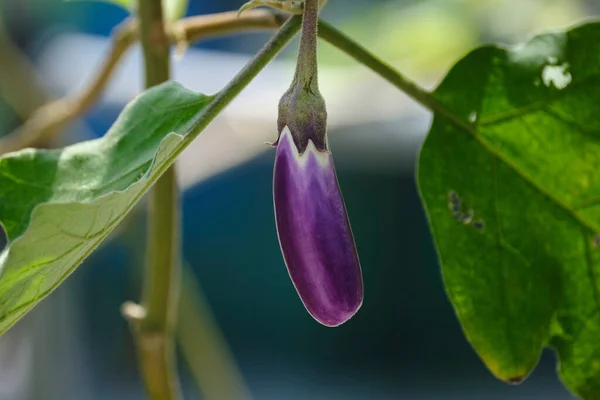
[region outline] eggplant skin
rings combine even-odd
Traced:
[[[363,299],[363,286],[362,273],[354,239],[336,174],[331,152],[318,150],[310,140],[302,155],[297,149],[289,129],[285,127],[278,139],[274,170],[274,207],[278,236],[285,263],[292,281],[306,309],[317,321],[326,326],[333,327],[338,326],[349,320],[361,307]]]

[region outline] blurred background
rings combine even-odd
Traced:
[[[280,255],[272,210],[271,185],[274,151],[262,145],[276,137],[277,102],[291,81],[296,49],[295,42],[244,91],[179,160],[183,194],[185,271],[178,334],[180,370],[186,399],[228,400],[250,399],[571,399],[556,377],[554,354],[546,351],[533,375],[519,387],[508,386],[492,377],[467,343],[444,292],[437,258],[416,188],[414,167],[418,150],[428,130],[431,115],[382,80],[327,44],[320,46],[321,84],[330,114],[330,140],[364,272],[365,302],[357,316],[336,330],[322,327],[308,315],[294,290]],[[129,329],[118,308],[126,300],[139,300],[144,231],[143,206],[49,298],[0,338],[0,400],[122,400],[145,399]],[[600,12],[600,3],[590,0],[330,0],[322,16],[425,87],[434,88],[451,65],[475,46],[485,43],[516,44],[541,31],[565,28]],[[9,134],[45,102],[83,88],[110,47],[110,31],[128,15],[114,4],[55,0],[0,0],[0,136]],[[264,31],[194,44],[182,58],[173,60],[174,79],[191,89],[213,94],[226,84],[270,35]],[[136,47],[127,54],[97,105],[46,146],[58,146],[102,136],[125,104],[140,92],[143,83],[140,50]],[[238,9],[243,0],[191,0],[188,16]]]

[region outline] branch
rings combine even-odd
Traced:
[[[288,19],[287,15],[266,10],[253,10],[245,13],[238,17],[237,11],[206,15],[195,16],[182,19],[174,23],[168,29],[172,43],[177,43],[182,41],[192,43],[212,37],[220,36],[248,31],[265,30],[269,30],[278,29]]]
[[[6,136],[0,139],[0,155],[27,147],[35,146],[41,141],[47,142],[59,133],[67,124],[87,110],[96,101],[112,75],[115,68],[119,63],[122,57],[136,40],[136,23],[132,20],[126,20],[123,24],[117,27],[114,33],[112,46],[105,60],[90,83],[81,93],[56,100],[41,107],[20,127]]]
[[[49,103],[38,109],[26,123],[0,140],[0,155],[28,147],[37,147],[41,142],[45,143],[56,135],[73,120],[87,111],[98,99],[120,62],[123,56],[137,40],[137,24],[135,20],[128,19],[114,30],[112,45],[106,58],[95,74],[90,83],[83,91]],[[282,15],[263,10],[253,10],[238,18],[236,12],[231,12],[187,18],[179,21],[167,28],[167,34],[170,42],[177,44],[194,42],[211,37],[239,32],[261,30],[270,30],[278,28],[286,18]]]
[[[62,99],[43,107],[23,126],[4,138],[0,138],[0,155],[27,147],[34,146],[39,139],[54,135],[69,122],[84,112],[93,104],[111,75],[120,58],[136,39],[134,35],[125,35],[122,44],[116,37],[108,61],[98,73],[93,85],[79,96],[70,99]],[[237,12],[231,12],[186,18],[179,21],[170,26],[167,33],[170,41],[178,45],[190,43],[209,37],[245,31],[274,29],[280,26],[285,19],[284,15],[262,10],[251,10],[237,17]],[[429,110],[442,114],[459,126],[464,128],[469,125],[436,100],[433,95],[376,57],[332,26],[319,20],[319,36],[369,68],[398,88]],[[120,55],[117,50],[123,51]]]
[[[125,316],[130,320],[137,348],[139,363],[150,400],[175,400],[180,398],[179,382],[176,365],[174,347],[174,335],[179,297],[180,259],[180,208],[175,166],[170,166],[158,180],[149,192],[148,207],[148,237],[146,245],[146,267],[142,297],[142,305],[138,306],[127,303],[124,309]],[[145,86],[149,88],[167,81],[170,77],[170,43],[166,34],[163,15],[162,0],[138,0],[139,32],[144,56]]]
[[[222,111],[223,111],[257,75],[287,44],[296,35],[300,28],[302,20],[300,16],[293,16],[286,21],[281,27],[277,33],[231,81],[219,92],[197,118],[195,118],[188,128],[188,133],[184,135],[184,142],[188,144],[194,140],[214,119]],[[171,161],[173,163],[186,146],[182,146],[180,151],[176,151]]]
[[[459,127],[471,132],[472,128],[469,123],[463,120],[452,111],[439,102],[431,93],[411,80],[395,69],[372,54],[366,49],[341,32],[331,25],[323,21],[319,21],[319,36],[323,39],[347,54],[376,73],[430,111],[443,115]]]
[[[278,32],[230,82],[211,102],[193,122],[189,127],[189,133],[184,136],[186,142],[177,149],[165,162],[165,166],[171,165],[190,142],[194,140],[200,133],[257,75],[283,48],[296,34],[300,28],[301,18],[294,17],[284,24]],[[157,382],[148,380],[153,377],[161,382],[166,383],[160,375],[167,372],[161,359],[154,357],[163,349],[159,334],[150,334],[147,341],[143,342],[146,347],[139,349],[148,357],[140,359],[146,371],[145,375],[148,383],[157,384]],[[124,314],[130,318],[135,325],[143,325],[148,315],[152,315],[151,309],[127,302],[123,308]],[[170,400],[174,397],[151,397],[152,400]],[[173,323],[169,318],[163,319],[158,317],[159,323]],[[150,213],[160,216],[160,211],[169,212],[169,210],[161,209]],[[160,304],[156,301],[152,303],[158,308],[165,307],[165,303]],[[153,240],[148,245],[162,246],[165,244],[158,243]],[[157,279],[155,287],[165,287]],[[157,254],[150,249],[149,255]],[[154,299],[158,299],[158,290]]]

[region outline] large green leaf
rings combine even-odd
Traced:
[[[9,245],[0,256],[0,333],[8,328],[63,281],[109,234],[173,160],[175,156],[189,141],[186,137],[188,124],[208,105],[212,98],[186,90],[177,83],[166,83],[144,93],[127,106],[111,129],[103,138],[74,145],[61,150],[38,150],[28,149],[0,158],[0,222],[8,233]]]
[[[586,399],[600,399],[600,246],[600,133],[600,23],[588,23],[567,32],[541,35],[516,48],[483,47],[472,52],[457,64],[434,92],[434,97],[464,123],[453,122],[447,113],[437,112],[420,156],[418,176],[420,189],[440,256],[445,286],[468,339],[492,372],[501,379],[516,383],[522,381],[536,365],[543,347],[550,346],[559,351],[561,379],[573,392]]]

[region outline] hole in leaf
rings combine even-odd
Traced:
[[[449,209],[454,212],[459,212],[462,208],[462,204],[461,200],[458,195],[455,191],[450,191],[448,196],[449,198]]]
[[[568,70],[570,64],[566,63],[562,65],[547,65],[543,68],[542,73],[542,80],[545,86],[550,87],[551,84],[558,89],[564,89],[571,83],[572,79],[572,75]]]

